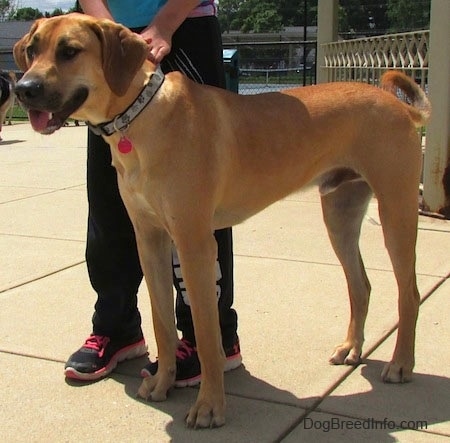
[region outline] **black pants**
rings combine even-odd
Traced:
[[[91,284],[98,296],[93,317],[93,333],[100,335],[125,338],[135,336],[140,332],[141,318],[137,306],[137,291],[143,277],[139,261],[133,228],[118,191],[116,171],[111,165],[111,156],[109,147],[103,139],[89,131],[88,136],[87,181],[89,209],[86,257]],[[216,17],[203,17],[186,20],[173,36],[171,53],[160,63],[164,72],[180,70],[195,81],[221,87],[225,86],[220,30]],[[219,299],[218,303],[220,323],[224,347],[230,347],[236,338],[237,322],[236,312],[231,308],[233,301],[233,261],[231,228],[215,231],[216,240],[218,244],[218,276],[217,287]],[[174,283],[177,293],[176,308],[177,326],[185,338],[195,343],[192,318],[178,264],[175,257],[174,270]]]

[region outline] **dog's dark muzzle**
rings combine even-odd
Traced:
[[[65,101],[61,93],[46,86],[45,82],[41,79],[37,77],[31,77],[25,76],[16,84],[15,91],[19,101],[28,112],[29,119],[33,127],[37,132],[49,134],[60,128],[69,117],[84,103],[88,96],[89,91],[86,87],[80,86],[72,95],[69,99]]]
[[[25,108],[45,110],[51,112],[60,106],[62,98],[60,93],[48,91],[43,80],[37,77],[29,77],[25,76],[19,81],[18,81],[15,87],[15,93],[18,99]]]
[[[26,103],[34,102],[37,100],[41,100],[44,94],[44,87],[43,83],[32,79],[26,79],[24,78],[17,83],[15,87],[15,93],[19,100],[25,104]]]

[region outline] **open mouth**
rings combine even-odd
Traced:
[[[88,88],[80,88],[72,97],[60,110],[51,112],[46,110],[41,110],[29,108],[27,110],[29,119],[33,129],[42,134],[51,134],[63,126],[66,121],[74,112],[78,110],[88,97]]]

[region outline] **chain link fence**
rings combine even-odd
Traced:
[[[316,41],[281,41],[279,42],[245,42],[224,43],[224,49],[237,49],[239,61],[239,94],[252,94],[276,91],[286,88],[316,84]]]

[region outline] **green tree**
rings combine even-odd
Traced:
[[[4,21],[6,18],[10,16],[11,12],[14,8],[14,5],[8,0],[0,0],[0,21]]]
[[[299,26],[304,24],[304,19],[305,15],[304,12],[304,0],[279,0],[279,11],[281,15],[282,19],[283,25],[288,26]]]
[[[23,21],[29,21],[41,18],[44,16],[42,12],[37,9],[32,8],[30,7],[26,7],[28,8],[23,8],[17,9],[11,18],[12,20]]]
[[[280,0],[276,1],[270,0],[220,0],[218,8],[218,17],[222,30],[228,32],[231,30],[240,30],[246,32],[278,32],[285,26],[303,26],[305,19],[305,2],[307,9],[306,18],[309,26],[317,24],[317,0]]]
[[[82,12],[82,9],[78,1],[75,1],[74,6],[71,8],[70,8],[68,12],[70,13],[73,12]]]
[[[429,27],[430,0],[339,0],[339,29],[340,33],[361,34],[381,34],[393,31],[403,31]],[[305,4],[307,11],[306,16],[307,26],[317,24],[317,0],[220,0],[218,17],[223,31],[238,30],[245,32],[277,32],[286,26],[303,26],[305,19]]]
[[[218,6],[218,19],[221,25],[222,31],[230,32],[232,30],[239,30],[240,26],[238,15],[239,8],[243,2],[240,0],[221,0]]]
[[[279,13],[281,14],[284,27],[285,26],[304,26],[306,17],[307,26],[317,25],[317,0],[279,0],[278,5]],[[306,15],[305,12],[305,5],[306,7]]]
[[[219,20],[224,31],[235,30],[239,30],[243,32],[279,32],[282,28],[282,17],[278,9],[278,0],[221,0],[219,3]]]
[[[276,0],[248,0],[243,3],[239,14],[242,18],[242,25],[240,30],[243,32],[254,32],[258,33],[269,32],[279,32],[282,28],[282,18],[277,9]]]
[[[386,16],[387,2],[389,0],[380,0],[376,1],[372,0],[340,0],[339,5],[339,31],[342,33],[384,33],[388,27],[387,14]]]
[[[55,8],[52,13],[45,12],[45,17],[50,18],[48,17],[53,17],[63,15],[65,14],[61,8]]]
[[[393,32],[409,31],[411,30],[428,28],[430,20],[430,8],[431,0],[417,0],[412,2],[409,0],[388,0],[387,13],[390,25],[390,30]]]

